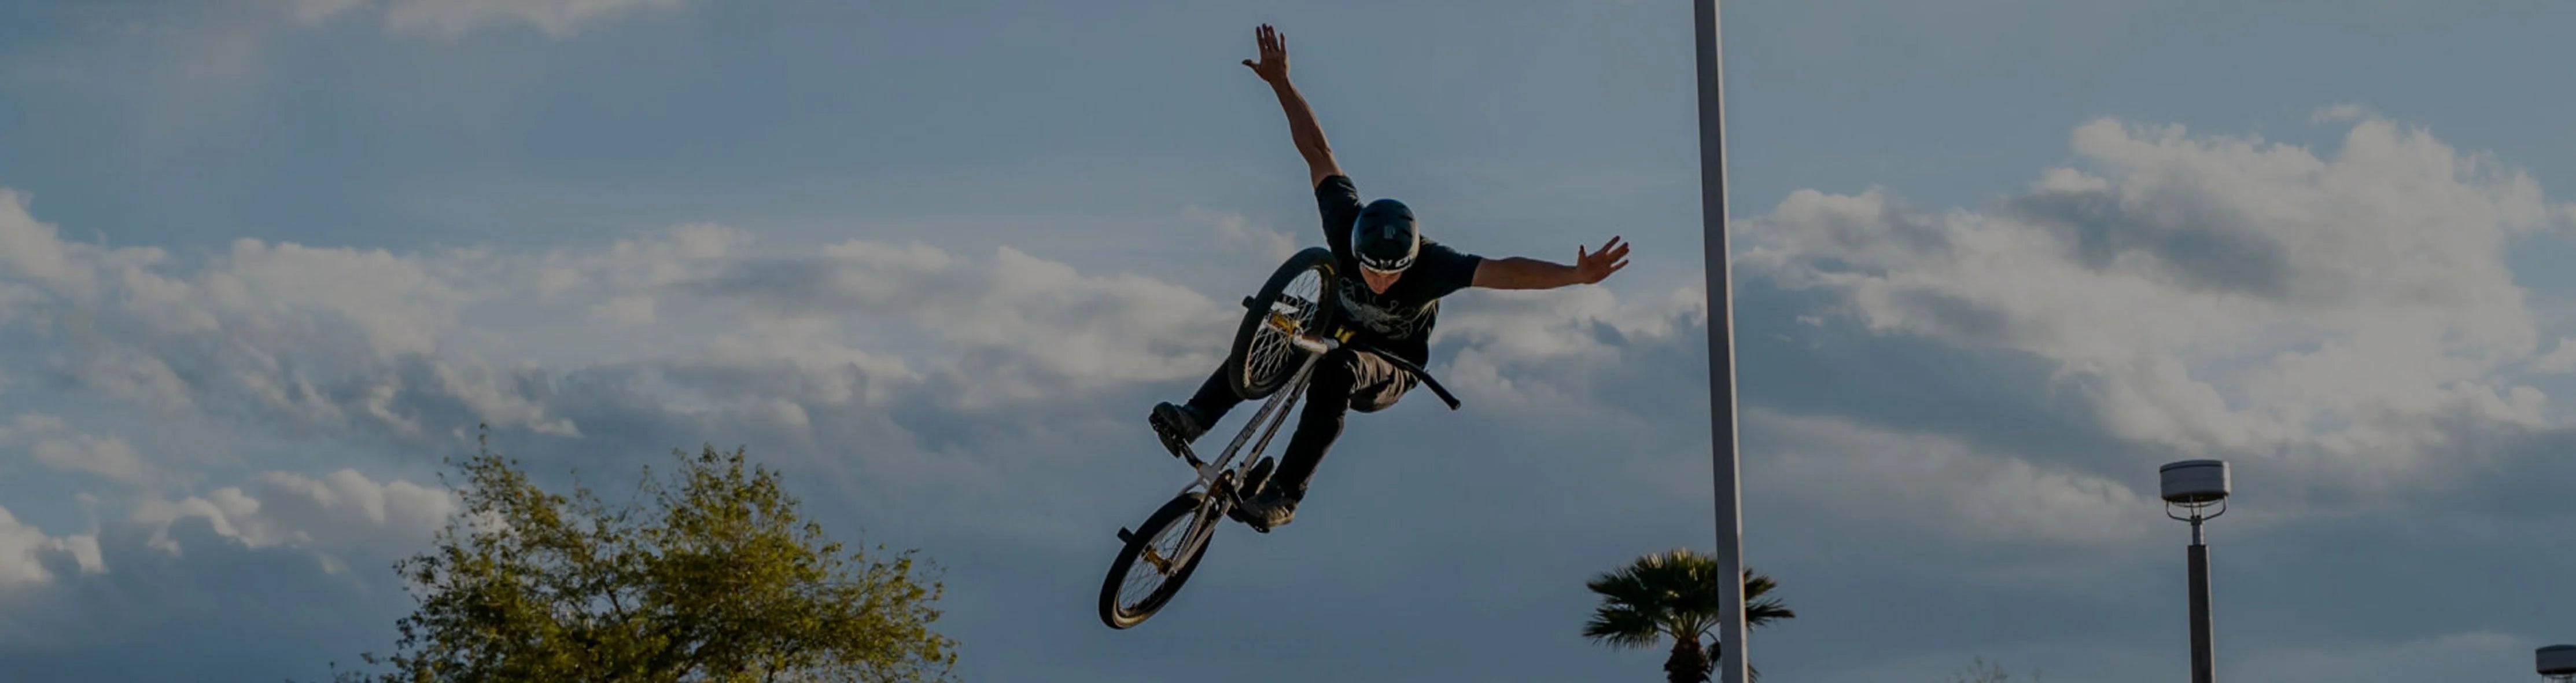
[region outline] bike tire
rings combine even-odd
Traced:
[[[1263,323],[1274,311],[1290,317],[1303,331],[1312,332],[1330,324],[1337,311],[1339,281],[1336,260],[1329,249],[1312,246],[1292,256],[1277,269],[1254,297],[1248,299],[1246,312],[1224,363],[1224,373],[1233,392],[1243,400],[1259,400],[1278,390],[1294,372],[1303,353],[1286,343],[1285,336]],[[1312,292],[1305,291],[1311,276]]]
[[[1102,587],[1099,604],[1100,617],[1111,629],[1126,629],[1141,623],[1165,606],[1192,574],[1206,554],[1214,530],[1220,521],[1200,515],[1205,494],[1193,492],[1175,497],[1149,516],[1130,536],[1112,563]],[[1184,534],[1182,545],[1186,545],[1190,535],[1211,535],[1201,541],[1199,551],[1183,562],[1180,568],[1149,589],[1144,597],[1132,606],[1122,604],[1121,594],[1131,571],[1157,539],[1172,530]]]

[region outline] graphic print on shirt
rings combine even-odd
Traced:
[[[1437,299],[1419,303],[1408,303],[1369,290],[1364,282],[1345,276],[1339,290],[1340,308],[1348,318],[1371,332],[1389,339],[1412,339],[1435,317],[1438,305]]]

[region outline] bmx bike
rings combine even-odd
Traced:
[[[1418,378],[1454,411],[1460,402],[1420,367],[1396,355],[1353,341],[1354,330],[1336,323],[1337,284],[1335,260],[1330,251],[1319,247],[1302,250],[1283,263],[1255,295],[1242,300],[1247,311],[1221,370],[1236,395],[1247,401],[1267,398],[1215,461],[1204,461],[1184,443],[1177,454],[1195,470],[1195,478],[1134,529],[1120,528],[1116,537],[1123,543],[1104,580],[1099,601],[1100,618],[1113,630],[1139,625],[1166,605],[1196,569],[1223,518],[1253,524],[1237,513],[1245,499],[1266,485],[1274,461],[1259,457],[1304,393],[1317,363],[1331,351],[1344,348],[1377,355]]]

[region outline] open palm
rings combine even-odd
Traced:
[[[1575,266],[1577,282],[1584,284],[1595,284],[1628,265],[1627,257],[1631,246],[1623,242],[1621,237],[1614,236],[1598,250],[1587,250],[1578,244],[1578,254]]]
[[[1283,35],[1270,25],[1263,24],[1256,31],[1258,61],[1244,59],[1243,64],[1251,69],[1266,82],[1277,83],[1284,82],[1288,75],[1288,59]]]

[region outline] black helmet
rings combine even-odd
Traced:
[[[1379,199],[1368,204],[1362,209],[1352,228],[1351,244],[1353,252],[1364,268],[1383,272],[1399,272],[1411,266],[1419,250],[1420,240],[1413,214],[1405,204],[1392,199]]]

